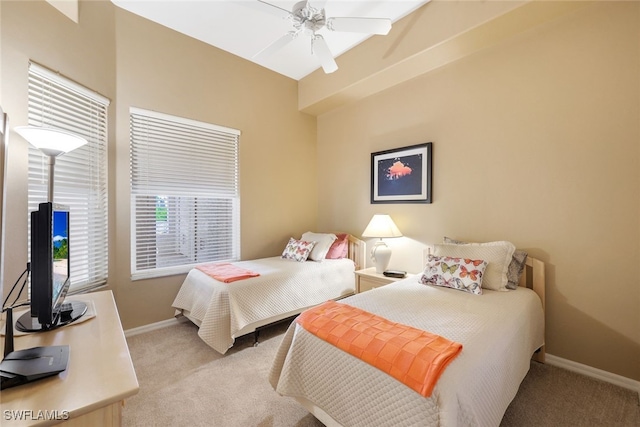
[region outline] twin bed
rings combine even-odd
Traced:
[[[425,272],[385,286],[341,299],[354,291],[354,269],[363,268],[364,243],[350,236],[350,246],[348,259],[297,263],[275,258],[237,263],[271,277],[272,284],[252,286],[253,278],[231,283],[214,283],[210,277],[194,272],[190,273],[174,304],[178,311],[199,325],[201,338],[222,354],[233,344],[234,337],[248,333],[263,325],[303,312],[290,326],[284,336],[272,365],[268,380],[279,394],[293,398],[327,426],[497,426],[527,373],[531,357],[544,362],[544,262],[529,257],[521,260],[515,280],[511,270],[517,257],[512,248],[509,254],[510,264],[496,260],[505,254],[487,253],[488,263],[483,264],[477,259],[471,259],[474,252],[499,251],[504,247],[458,244],[440,245],[441,252],[429,257]],[[442,370],[432,390],[423,395],[360,357],[356,357],[301,326],[301,319],[311,312],[319,312],[328,304],[343,305],[410,328],[435,334],[461,346],[461,350]],[[468,286],[471,275],[484,276],[486,287]],[[281,271],[281,263],[287,263],[301,270],[294,273]],[[312,298],[302,297],[298,292],[301,288],[311,292]],[[516,282],[507,290],[507,277]],[[291,277],[297,277],[290,285],[276,284],[290,281]],[[312,286],[312,279],[319,276],[322,280]],[[456,271],[454,278],[441,273]]]
[[[280,256],[232,263],[236,266],[259,274],[259,276],[227,283],[214,279],[198,269],[192,269],[188,274],[172,305],[176,310],[176,316],[183,315],[199,327],[198,334],[203,341],[221,354],[226,353],[237,337],[254,332],[261,327],[293,316],[310,307],[332,299],[337,299],[352,295],[355,291],[354,271],[364,266],[364,242],[352,236],[345,236],[346,252],[344,258],[297,262]]]
[[[269,377],[270,383],[279,394],[292,397],[327,426],[498,426],[508,406],[515,396],[522,381],[529,370],[531,357],[544,362],[544,263],[529,257],[517,290],[484,290],[480,295],[440,286],[425,285],[422,273],[339,301],[389,320],[437,334],[462,345],[462,350],[444,369],[430,395],[426,397],[374,366],[342,350],[307,330],[297,322],[293,322],[285,335],[275,358]]]

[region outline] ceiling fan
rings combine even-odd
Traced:
[[[261,0],[257,0],[256,6],[265,11],[291,21],[293,29],[277,39],[252,57],[256,59],[267,58],[282,48],[302,34],[309,36],[311,43],[311,53],[317,56],[325,73],[331,73],[339,69],[325,40],[318,31],[325,28],[331,31],[344,32],[350,32],[385,35],[391,30],[391,20],[386,18],[342,17],[326,17],[324,6],[326,0],[313,1],[313,7],[308,0],[300,1],[294,5],[292,12]]]

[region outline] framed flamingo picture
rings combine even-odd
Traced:
[[[371,154],[371,203],[432,203],[432,142],[376,152]]]

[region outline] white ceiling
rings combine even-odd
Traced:
[[[268,58],[255,60],[251,57],[293,28],[290,21],[264,11],[256,0],[110,0],[116,5],[133,13],[192,37],[294,79],[298,80],[321,67],[318,59],[312,54],[309,37],[302,35]],[[325,5],[326,17],[361,17],[388,18],[395,22],[430,0],[327,0]],[[323,28],[319,32],[325,39],[335,58],[370,37],[369,35],[343,32],[334,32]],[[289,12],[298,1],[273,0],[264,0]],[[310,4],[314,7],[314,1],[310,0]],[[372,37],[385,37],[376,34]]]

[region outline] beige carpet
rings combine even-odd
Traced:
[[[317,420],[290,398],[282,397],[273,391],[267,380],[272,360],[286,325],[278,325],[262,332],[260,346],[252,347],[252,337],[242,337],[225,356],[220,356],[197,337],[197,328],[189,322],[127,338],[140,386],[139,394],[126,400],[123,416],[124,426],[224,426],[288,427],[323,426]],[[637,393],[561,369],[532,362],[531,370],[523,382],[518,394],[508,409],[502,422],[502,427],[553,426],[640,426],[640,410]]]

